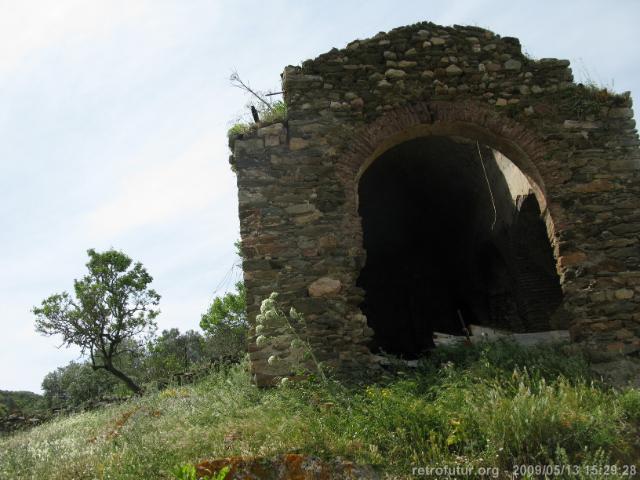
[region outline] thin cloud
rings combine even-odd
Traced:
[[[193,144],[185,153],[174,160],[159,164],[144,160],[144,167],[126,177],[118,187],[115,196],[89,214],[87,219],[89,236],[93,238],[113,238],[130,230],[157,224],[167,224],[183,216],[212,208],[216,199],[227,195],[235,187],[228,164],[218,160],[225,157],[220,135],[208,134]]]
[[[0,66],[0,74],[21,68],[41,50],[49,48],[54,45],[67,42],[73,45],[80,45],[111,34],[115,29],[124,24],[133,24],[148,13],[153,4],[150,0],[144,0],[133,2],[122,0],[87,2],[83,0],[58,0],[53,4],[47,1],[13,1],[8,0],[0,2]]]

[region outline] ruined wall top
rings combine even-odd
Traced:
[[[489,104],[505,107],[519,104],[522,96],[553,93],[569,87],[573,79],[568,60],[546,59],[535,61],[523,54],[518,38],[502,37],[482,28],[457,26],[445,27],[426,22],[395,29],[387,33],[380,33],[370,39],[356,40],[343,49],[335,49],[314,59],[303,62],[301,67],[287,67],[282,75],[286,102],[294,112],[312,110],[322,105],[314,104],[320,98],[331,99],[329,107],[335,112],[356,110],[366,118],[412,99],[428,98],[445,100],[454,97],[480,95]],[[342,98],[331,94],[332,90],[343,90],[352,86],[354,93]],[[375,97],[384,97],[385,102],[370,102]]]

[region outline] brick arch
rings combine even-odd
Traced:
[[[481,142],[503,153],[527,176],[539,196],[538,200],[546,204],[546,194],[545,183],[536,165],[543,157],[546,149],[543,141],[539,140],[535,134],[525,127],[509,118],[499,115],[495,110],[476,102],[453,102],[436,101],[418,103],[389,111],[360,129],[352,138],[348,147],[348,152],[339,163],[349,168],[357,168],[357,180],[370,164],[385,151],[405,141],[424,136],[435,135],[464,137]]]
[[[527,178],[534,192],[547,228],[547,232],[556,260],[560,255],[553,218],[562,218],[562,206],[549,202],[545,179],[537,165],[543,164],[547,146],[534,132],[512,119],[499,114],[495,110],[476,102],[456,102],[434,101],[417,103],[388,111],[372,122],[360,128],[352,137],[345,153],[336,163],[347,194],[346,203],[347,212],[356,216],[349,218],[349,223],[359,218],[358,211],[358,184],[362,175],[371,164],[386,151],[406,141],[427,136],[455,136],[477,141],[499,151],[515,164]],[[357,231],[359,239],[362,232]]]
[[[343,229],[352,233],[350,244],[352,250],[360,259],[362,267],[367,255],[364,245],[362,222],[358,209],[358,189],[361,176],[376,159],[395,146],[414,139],[431,136],[449,136],[465,138],[490,147],[506,156],[526,177],[536,197],[545,226],[566,302],[573,293],[565,287],[562,255],[567,254],[558,240],[558,233],[554,217],[563,218],[562,206],[550,199],[544,174],[538,166],[543,163],[548,147],[533,131],[509,118],[501,115],[481,104],[473,102],[453,102],[436,101],[418,103],[388,111],[372,122],[360,128],[351,138],[346,151],[335,163],[346,192]],[[563,302],[552,316],[570,326],[573,336],[575,331],[575,320],[567,311]],[[361,269],[355,269],[347,283],[354,286]],[[570,233],[567,225],[557,224],[564,234]]]

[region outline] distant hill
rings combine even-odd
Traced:
[[[43,396],[29,391],[8,391],[0,390],[0,416],[12,413],[19,413],[28,415],[36,413],[46,409],[45,401]]]

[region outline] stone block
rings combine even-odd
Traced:
[[[322,277],[310,284],[308,288],[308,292],[311,297],[322,297],[333,296],[339,293],[342,286],[341,281],[330,277]]]

